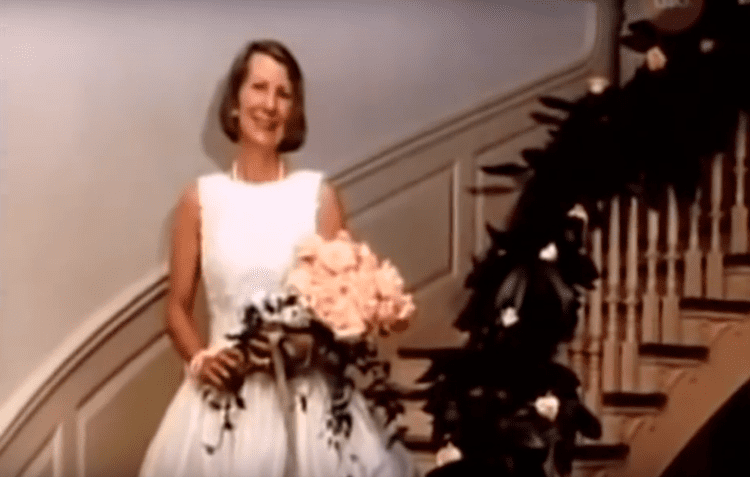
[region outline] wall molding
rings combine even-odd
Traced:
[[[594,76],[601,76],[611,80],[614,70],[611,54],[613,45],[617,44],[617,34],[612,32],[616,26],[617,9],[607,0],[595,0],[597,11],[595,15],[597,24],[592,35],[593,45],[586,56],[559,71],[542,76],[509,91],[505,91],[449,117],[429,125],[421,131],[391,145],[385,147],[359,162],[334,174],[331,179],[337,186],[345,188],[348,183],[355,181],[361,176],[370,174],[376,169],[384,167],[403,156],[413,154],[419,150],[439,141],[442,137],[456,134],[487,118],[515,109],[521,103],[536,99],[540,92],[552,89],[557,85]],[[501,138],[502,143],[510,138]]]
[[[11,396],[0,408],[0,455],[14,435],[55,390],[103,341],[136,316],[146,306],[156,298],[164,295],[167,289],[168,269],[167,263],[163,262],[136,282],[129,286],[111,301],[93,314],[59,346],[55,349],[45,361]]]

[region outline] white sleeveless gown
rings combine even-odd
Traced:
[[[219,173],[199,177],[198,186],[201,209],[201,263],[211,315],[210,345],[217,346],[232,344],[224,335],[238,331],[242,310],[257,291],[276,291],[292,263],[296,249],[300,242],[315,232],[322,174],[311,171],[295,171],[280,181],[254,184],[232,180],[227,174]],[[224,414],[210,408],[193,380],[185,379],[168,408],[146,454],[140,477],[286,477],[287,445],[283,415],[273,377],[265,373],[253,373],[240,390],[246,409],[233,408],[230,414],[235,429],[223,433],[221,444],[212,455],[204,447],[218,443]],[[331,433],[326,427],[330,406],[329,391],[321,376],[309,375],[291,379],[289,384],[295,401],[297,463],[298,477],[397,477],[414,475],[414,468],[404,448],[398,445],[386,449],[384,437],[370,416],[361,394],[355,393],[349,407],[353,420],[352,432],[340,453],[329,444]]]

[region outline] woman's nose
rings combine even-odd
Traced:
[[[278,104],[278,99],[276,94],[272,93],[267,93],[264,98],[264,107],[270,112],[275,112]]]

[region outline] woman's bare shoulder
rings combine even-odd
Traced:
[[[342,204],[337,189],[328,181],[324,179],[321,185],[320,202],[319,227],[319,233],[327,238],[333,238],[340,229],[346,229],[344,208]]]
[[[199,189],[197,181],[193,181],[184,186],[177,203],[175,211],[175,219],[174,224],[175,228],[183,228],[183,227],[197,224],[200,218],[200,208]]]

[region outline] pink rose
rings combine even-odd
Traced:
[[[357,258],[355,250],[350,241],[337,237],[337,239],[326,243],[318,250],[318,259],[324,267],[334,274],[341,273],[346,270],[355,268],[357,264]]]
[[[304,260],[314,260],[317,256],[321,247],[323,246],[324,242],[321,236],[317,234],[313,234],[313,235],[304,240],[300,246],[297,252],[297,258]]]
[[[396,318],[399,320],[404,320],[413,314],[417,310],[413,302],[413,299],[411,295],[405,295],[402,299],[400,305],[400,309]]]
[[[366,243],[355,243],[347,231],[340,231],[334,240],[326,241],[317,235],[305,241],[299,249],[295,268],[288,273],[286,284],[297,289],[313,310],[320,321],[326,324],[338,338],[359,338],[373,328],[381,327],[390,330],[403,329],[415,309],[412,296],[404,293],[404,281],[397,269],[389,260],[381,262]]]
[[[286,280],[286,284],[295,288],[302,294],[304,295],[308,294],[312,286],[312,265],[306,262],[300,262],[297,267],[288,273]]]
[[[348,276],[348,280],[357,295],[357,300],[361,302],[369,302],[377,299],[378,293],[378,287],[374,273],[370,273],[361,271],[354,271]]]
[[[356,305],[350,300],[341,298],[337,301],[326,316],[322,318],[326,324],[332,329],[337,338],[349,338],[362,335],[367,331],[367,327],[364,321],[360,317]]]
[[[358,253],[359,265],[359,270],[363,272],[373,272],[378,269],[378,259],[367,244],[363,243],[359,246]]]
[[[378,305],[377,314],[377,321],[385,323],[391,322],[396,315],[396,302],[392,299],[388,298],[380,301]]]
[[[400,295],[403,290],[404,282],[397,269],[393,266],[389,260],[385,260],[376,274],[376,281],[380,294],[385,297],[394,297]]]

